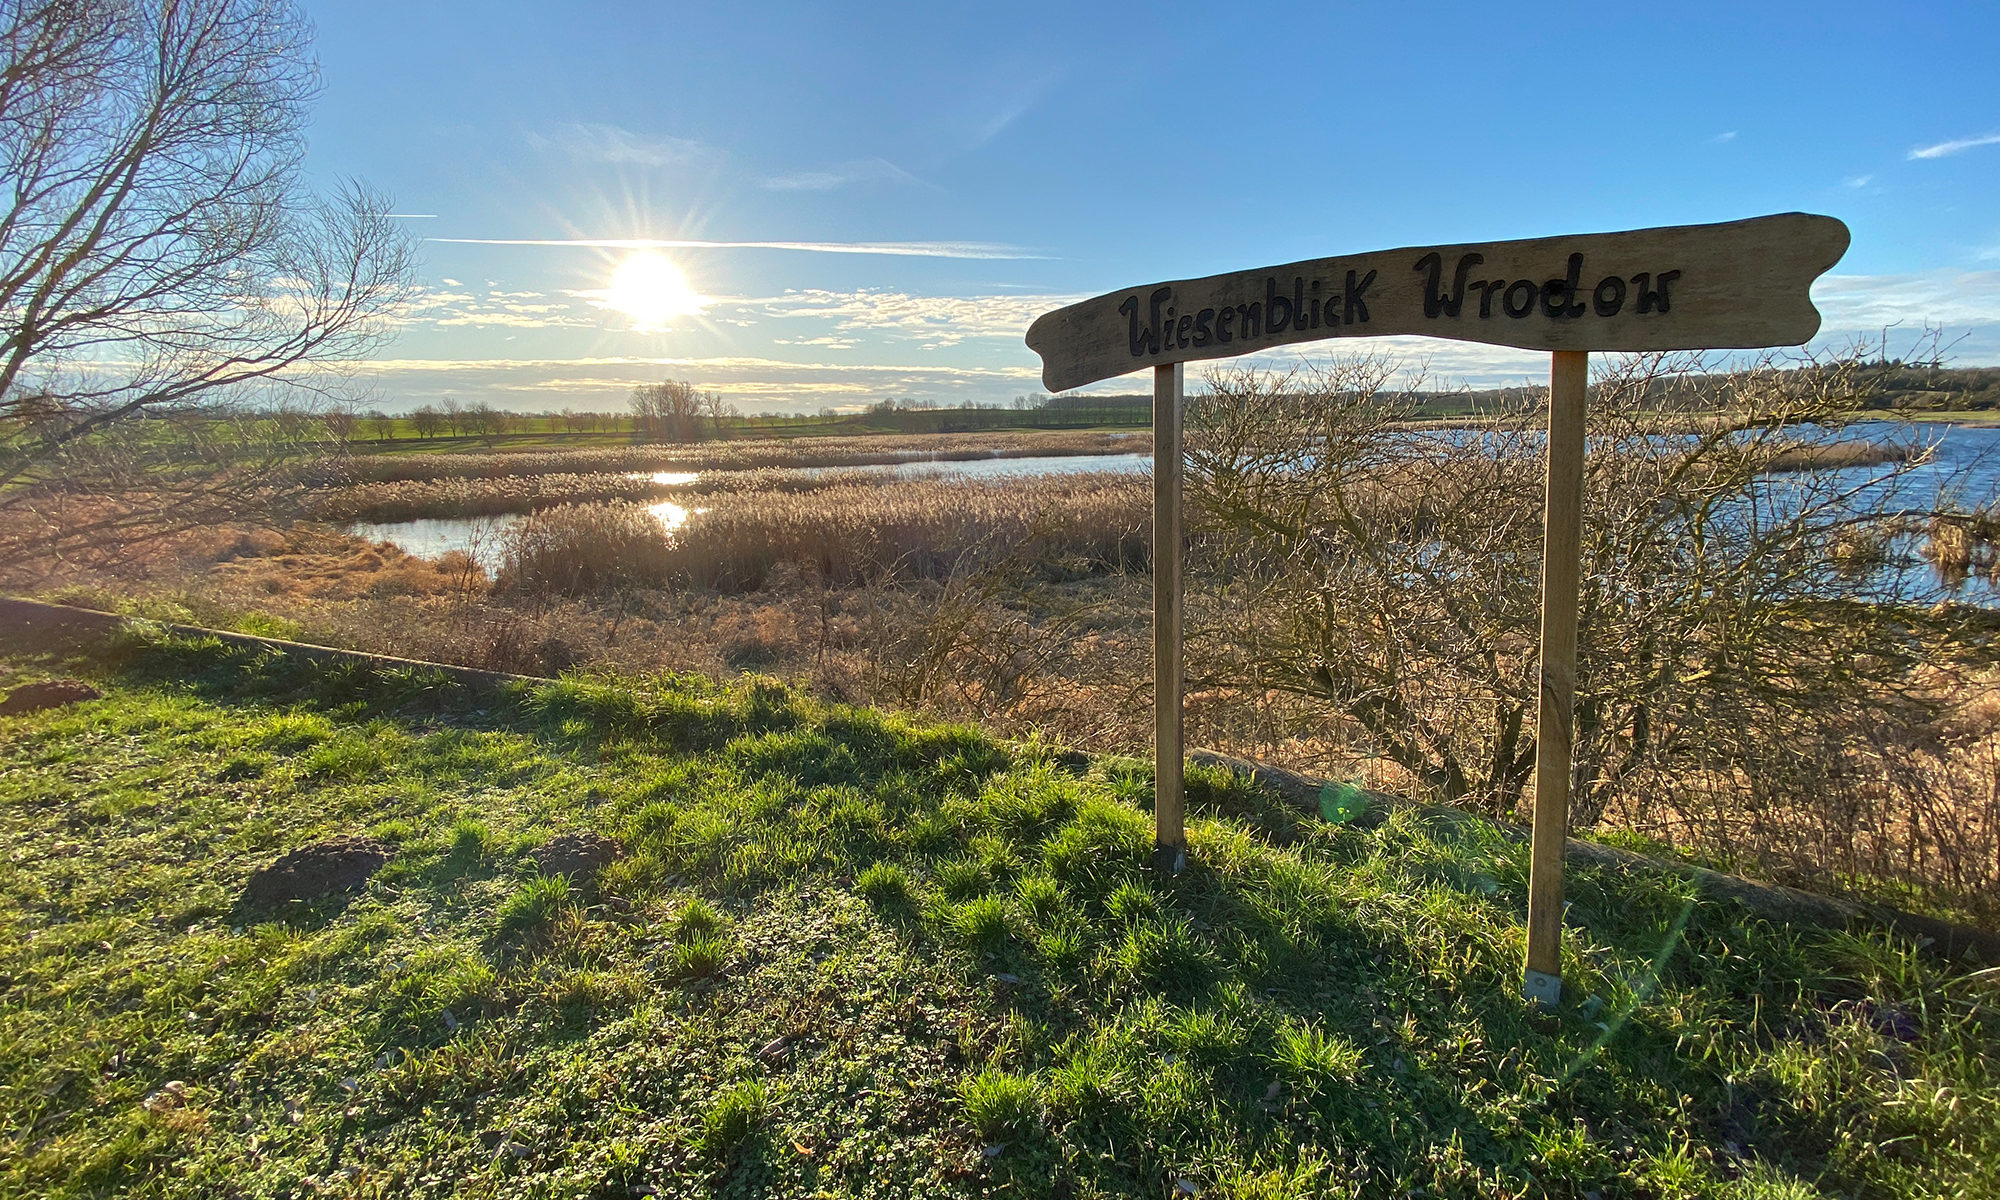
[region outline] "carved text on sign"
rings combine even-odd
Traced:
[[[1028,344],[1043,357],[1045,386],[1058,391],[1153,365],[1230,356],[1323,337],[1413,334],[1545,350],[1665,350],[1794,345],[1808,340],[1820,327],[1809,284],[1844,254],[1849,232],[1834,218],[1794,213],[1722,224],[1387,251],[1331,258],[1111,292],[1043,315],[1028,331]]]
[[[1538,283],[1532,278],[1509,281],[1504,279],[1472,280],[1469,274],[1485,260],[1479,253],[1459,254],[1449,288],[1442,285],[1442,257],[1434,250],[1415,263],[1415,270],[1424,274],[1424,314],[1428,318],[1461,316],[1469,290],[1478,293],[1477,317],[1492,318],[1497,310],[1508,318],[1519,319],[1533,315],[1539,307],[1541,315],[1554,319],[1580,318],[1590,314],[1606,319],[1621,314],[1629,296],[1635,298],[1637,314],[1670,312],[1672,284],[1684,275],[1680,269],[1636,273],[1628,279],[1616,274],[1602,276],[1588,291],[1587,303],[1580,292],[1585,254],[1570,253],[1565,275]]]

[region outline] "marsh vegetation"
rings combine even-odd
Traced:
[[[919,710],[1070,744],[1129,752],[1148,744],[1149,480],[1123,459],[1120,472],[950,478],[922,472],[1090,465],[1137,449],[1130,433],[1029,433],[701,443],[501,454],[394,455],[327,460],[301,502],[323,525],[202,534],[151,560],[93,574],[67,564],[40,586],[79,601],[226,623],[275,623],[306,636],[412,656],[542,674],[576,668],[777,673],[834,698]],[[1716,375],[1692,359],[1627,361],[1594,388],[1576,827],[1787,882],[1863,892],[1989,920],[2000,861],[1992,690],[1992,464],[1905,427],[1843,424],[1871,411],[1866,366],[1852,361]],[[1388,362],[1346,359],[1317,373],[1216,375],[1190,406],[1190,731],[1195,743],[1505,818],[1524,812],[1534,756],[1531,689],[1540,532],[1540,412],[1528,394],[1453,424],[1419,423]],[[326,523],[485,517],[485,541],[429,561],[344,538]]]

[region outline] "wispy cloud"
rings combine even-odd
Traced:
[[[1928,322],[1959,327],[2000,323],[2000,270],[1946,270],[1898,275],[1828,275],[1817,281],[1812,290],[1814,302],[1822,310],[1826,331],[1864,332],[1900,322],[1916,325]]]
[[[877,184],[923,185],[923,181],[902,168],[879,156],[849,161],[824,170],[800,172],[766,178],[760,183],[763,188],[775,191],[826,191],[854,185]]]
[[[531,291],[506,291],[489,284],[483,295],[455,280],[444,279],[442,288],[424,289],[407,301],[397,315],[403,325],[445,328],[511,328],[516,329],[593,328],[601,324],[593,315],[580,309],[572,300]]]
[[[1957,154],[1966,150],[2000,143],[2000,133],[1991,133],[1983,135],[1951,140],[1911,149],[1907,155],[1910,160],[1936,159]]]
[[[1053,72],[1007,84],[999,102],[972,126],[971,148],[975,149],[997,138],[1039,102],[1056,80]]]
[[[1729,130],[1715,135],[1708,140],[1712,143],[1719,144],[1732,141],[1738,137],[1738,131],[1734,130]]]
[[[611,238],[514,239],[496,238],[428,238],[431,242],[461,244],[596,248],[601,249],[744,249],[777,250],[835,254],[855,254],[965,259],[1038,259],[1044,257],[1007,244],[976,242],[827,242],[805,241],[732,241],[689,239]]]
[[[998,339],[1019,343],[1029,323],[1044,313],[1084,297],[1065,295],[923,296],[864,288],[856,291],[800,290],[772,298],[742,301],[742,309],[775,320],[813,319],[833,322],[833,329],[847,334],[870,333],[917,341],[928,349],[950,347],[970,339]]]
[[[1851,189],[1858,189],[1865,188],[1874,180],[1874,174],[1863,174],[1846,178],[1843,182],[1845,186]]]
[[[642,133],[603,123],[558,123],[525,133],[527,141],[537,150],[560,152],[578,160],[656,168],[706,165],[720,160],[721,152],[700,140],[661,134]]]

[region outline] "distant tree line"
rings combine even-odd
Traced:
[[[928,398],[888,397],[856,411],[822,407],[815,412],[744,415],[720,395],[683,379],[635,387],[624,413],[566,408],[559,411],[514,411],[448,397],[397,416],[376,408],[361,412],[336,410],[323,415],[324,431],[338,440],[549,435],[626,435],[650,441],[684,442],[717,437],[828,430],[922,434],[1029,428],[1147,427],[1151,419],[1151,396],[1139,394],[1022,395],[1002,404],[944,404]],[[2000,367],[1950,367],[1933,357],[1849,359],[1845,377],[1866,385],[1858,401],[1862,410],[1976,410],[2000,408]],[[1537,400],[1538,387],[1517,387],[1381,392],[1381,398],[1412,418],[1443,418],[1514,411]],[[57,402],[25,394],[16,399],[12,416],[26,424],[61,420]],[[1710,376],[1693,369],[1682,375],[1678,397]],[[248,414],[296,423],[302,414],[274,412]],[[1635,404],[1662,403],[1666,392],[1633,398]],[[232,409],[231,420],[247,415]]]

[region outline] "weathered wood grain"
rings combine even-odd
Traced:
[[[1154,369],[1153,639],[1155,675],[1155,794],[1156,858],[1167,873],[1178,873],[1185,861],[1183,728],[1182,554],[1183,544],[1182,497],[1183,463],[1182,413],[1184,367],[1174,363]]]
[[[1564,862],[1573,755],[1573,719],[1585,457],[1588,353],[1562,351],[1552,354],[1549,432],[1546,447],[1545,526],[1536,761],[1526,954],[1527,994],[1553,1002],[1555,996],[1544,996],[1536,983],[1559,995]]]
[[[1395,249],[1123,289],[1044,314],[1030,326],[1026,341],[1042,357],[1044,385],[1056,392],[1149,367],[1245,354],[1287,344],[1336,337],[1410,334],[1550,351],[1631,351],[1762,347],[1802,344],[1819,331],[1820,317],[1808,294],[1812,281],[1836,263],[1849,245],[1849,231],[1837,218],[1788,213],[1732,222],[1512,241]]]

